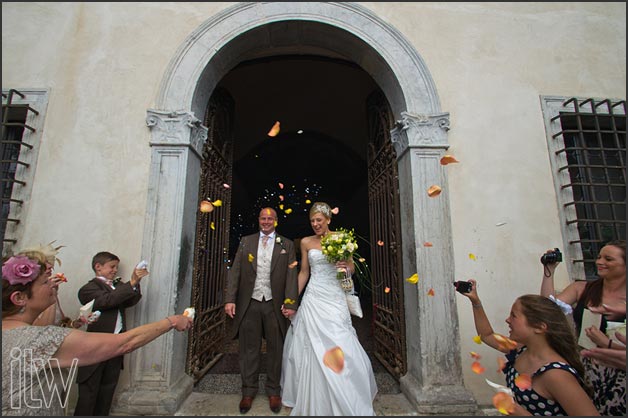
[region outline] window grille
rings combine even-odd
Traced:
[[[6,93],[2,93],[3,100],[2,109],[2,138],[0,142],[0,187],[1,199],[0,230],[2,234],[2,243],[0,249],[3,253],[5,243],[16,243],[17,239],[6,237],[7,223],[20,224],[20,219],[11,215],[11,204],[23,205],[24,200],[15,197],[14,188],[27,186],[27,180],[16,175],[18,166],[29,168],[31,163],[25,161],[24,153],[33,150],[33,145],[22,140],[25,129],[35,133],[36,129],[26,123],[30,112],[36,116],[40,113],[27,103],[14,103],[15,95],[25,100],[26,96],[17,90],[11,89]]]
[[[559,204],[559,212],[563,226],[565,241],[569,248],[570,260],[576,267],[570,272],[575,279],[592,279],[596,277],[595,258],[604,244],[612,239],[626,239],[626,100],[568,98],[557,103],[556,98],[544,97],[544,112],[549,129],[548,144]]]

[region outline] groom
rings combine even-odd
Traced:
[[[239,405],[240,413],[245,413],[249,411],[259,388],[259,372],[262,338],[266,339],[267,365],[267,378],[265,386],[269,399],[270,409],[277,414],[281,409],[281,390],[280,383],[284,340],[288,327],[288,322],[281,311],[283,305],[293,314],[297,307],[298,290],[295,248],[293,242],[275,232],[277,213],[273,208],[265,208],[260,211],[258,220],[260,232],[242,237],[227,279],[225,313],[233,319],[233,328],[230,333],[231,338],[239,337],[239,360],[242,382],[242,398]]]

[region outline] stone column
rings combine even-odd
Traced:
[[[193,251],[198,198],[198,183],[200,176],[202,148],[207,136],[207,130],[191,112],[148,110],[146,122],[151,131],[151,163],[142,253],[142,257],[149,262],[150,276],[142,281],[143,298],[134,310],[133,321],[128,327],[133,327],[159,320],[169,315],[182,313],[190,304],[193,267]],[[193,379],[185,373],[188,334],[173,330],[134,352],[130,356],[130,383],[128,388],[121,389],[112,413],[128,415],[173,415],[181,404],[193,390]]]
[[[404,282],[408,371],[401,379],[401,389],[420,414],[439,414],[456,415],[477,411],[477,405],[472,395],[464,386],[460,355],[459,330],[454,289],[454,263],[447,174],[447,166],[440,165],[440,159],[448,148],[447,137],[449,126],[449,114],[419,115],[402,112],[402,120],[398,121],[391,133],[398,159],[403,249],[403,264],[404,278],[418,272],[419,285]],[[439,185],[443,191],[438,196],[430,197],[427,192],[432,185]],[[431,242],[433,247],[425,247],[423,242]],[[430,287],[434,292],[433,297],[428,294]]]

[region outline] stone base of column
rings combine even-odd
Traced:
[[[117,402],[112,406],[111,415],[162,415],[173,416],[174,414],[193,391],[193,380],[189,375],[184,375],[181,379],[170,387],[158,386],[154,387],[149,385],[132,387],[124,391],[117,396]]]
[[[478,405],[471,393],[463,385],[448,385],[420,387],[416,379],[408,373],[400,379],[400,388],[402,392],[420,415],[481,415]]]

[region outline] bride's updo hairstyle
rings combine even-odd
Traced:
[[[312,206],[309,212],[310,219],[315,213],[320,213],[328,219],[331,219],[332,215],[332,211],[330,207],[327,203],[323,202],[315,202]]]

